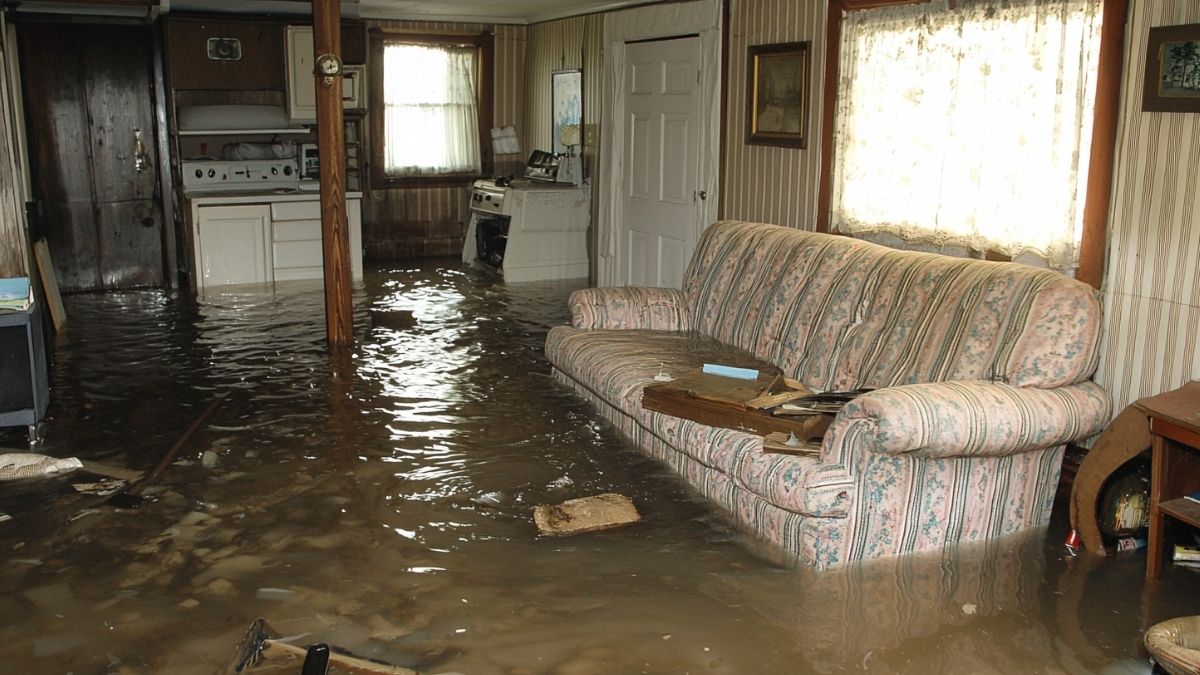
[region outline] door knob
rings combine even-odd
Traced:
[[[707,192],[706,190],[702,190],[698,192],[698,195],[701,200],[706,200],[707,198]]]

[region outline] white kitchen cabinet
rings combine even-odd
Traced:
[[[191,203],[197,291],[203,293],[206,287],[228,284],[272,282],[323,278],[323,247],[319,198],[314,194],[303,195],[265,196],[256,195],[192,197]],[[353,280],[362,280],[361,194],[347,199],[347,225],[349,229],[351,274]]]
[[[314,77],[314,61],[313,29],[309,26],[288,26],[287,31],[287,100],[288,116],[292,122],[311,123],[316,122],[316,85]],[[344,108],[358,110],[366,107],[366,65],[344,65],[342,95]]]
[[[272,205],[274,271],[276,280],[323,278],[323,249],[320,206],[319,201],[299,201],[277,202]],[[352,279],[362,279],[361,240],[361,199],[347,199],[347,221],[350,242]]]
[[[267,282],[273,279],[271,208],[264,204],[208,206],[200,209],[194,230],[194,244],[198,289],[213,285]]]
[[[316,118],[316,101],[315,92],[313,30],[311,26],[288,26],[286,43],[287,55],[287,104],[289,118],[294,122],[314,122]]]

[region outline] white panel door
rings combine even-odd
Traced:
[[[631,43],[626,46],[625,134],[626,144],[623,171],[623,222],[619,224],[620,248],[618,266],[626,286],[681,287],[685,269],[702,227],[697,199],[700,115],[699,87],[700,41],[698,37]]]

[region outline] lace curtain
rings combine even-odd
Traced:
[[[386,174],[407,176],[464,173],[479,173],[481,169],[475,61],[475,47],[451,47],[405,44],[388,44],[384,50],[384,161]]]
[[[975,250],[997,250],[1010,255],[1032,252],[1044,257],[1053,268],[1066,269],[1076,266],[1090,148],[1101,19],[1101,0],[957,0],[952,10],[946,1],[848,13],[843,21],[833,180],[832,225],[844,233],[891,233],[910,241],[962,245]]]

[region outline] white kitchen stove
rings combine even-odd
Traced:
[[[295,159],[277,159],[273,160],[252,160],[238,161],[204,160],[182,161],[181,166],[184,192],[189,195],[223,192],[269,192],[277,190],[299,190],[300,182]]]
[[[590,274],[586,240],[590,216],[590,186],[522,180],[514,180],[508,185],[498,185],[492,180],[478,180],[473,183],[470,204],[471,216],[464,242],[462,259],[464,263],[481,265],[499,271],[506,282],[585,278]]]

